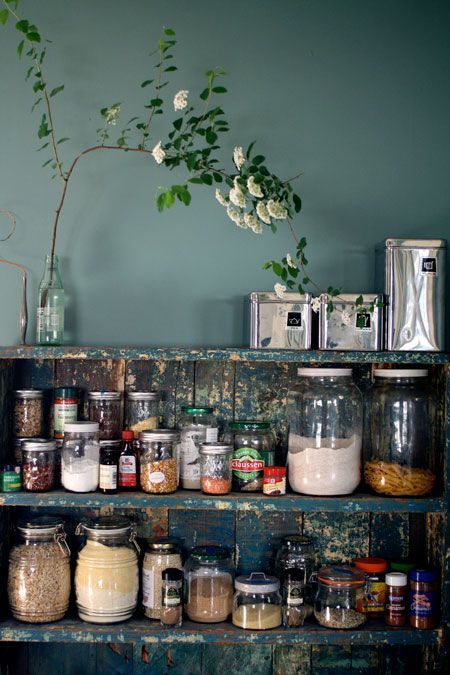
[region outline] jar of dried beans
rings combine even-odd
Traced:
[[[56,454],[57,448],[56,441],[50,440],[40,440],[34,439],[23,441],[21,446],[22,462],[23,488],[28,491],[47,491],[55,488],[56,466]]]
[[[177,444],[179,439],[179,434],[176,430],[162,429],[145,431],[140,433],[140,479],[142,490],[149,493],[167,494],[176,491],[178,484]]]
[[[121,392],[115,391],[99,391],[88,393],[89,409],[89,419],[94,422],[98,422],[99,426],[99,438],[106,440],[114,440],[120,438],[122,429],[121,424],[121,401],[122,397]]]
[[[17,542],[11,549],[9,557],[8,596],[10,608],[15,619],[32,623],[52,622],[63,618],[68,608],[70,593],[70,551],[67,545],[62,521],[56,518],[40,517],[25,521],[20,521],[17,530]]]
[[[199,446],[200,462],[201,488],[204,493],[209,494],[222,495],[231,492],[231,463],[233,451],[233,446],[220,443],[204,443]]]
[[[14,403],[13,432],[16,437],[38,437],[44,434],[44,408],[43,403],[44,391],[35,389],[19,390],[14,391]]]
[[[158,392],[154,391],[136,391],[127,393],[126,402],[125,427],[134,432],[134,438],[138,440],[140,432],[158,428],[160,417],[160,396]]]

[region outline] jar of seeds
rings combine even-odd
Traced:
[[[179,439],[179,434],[176,430],[166,429],[142,431],[139,436],[140,448],[140,479],[142,490],[149,493],[166,494],[176,491],[178,484],[177,444]]]
[[[366,616],[361,610],[365,581],[365,576],[362,571],[345,565],[339,566],[327,566],[320,568],[317,575],[318,587],[314,609],[314,615],[319,624],[327,628],[340,629],[356,629],[366,622]]]
[[[17,437],[38,437],[44,434],[44,411],[43,400],[44,394],[43,390],[33,389],[14,390],[13,434]]]
[[[175,568],[181,571],[183,566],[180,551],[176,540],[168,538],[156,538],[148,541],[147,548],[144,556],[142,568],[142,598],[144,613],[150,619],[161,619],[162,597],[162,574],[165,569],[170,568]]]
[[[51,490],[55,488],[56,466],[56,457],[57,445],[55,440],[45,440],[31,439],[29,440],[24,440],[21,447],[22,457],[23,488],[28,491],[41,492]]]

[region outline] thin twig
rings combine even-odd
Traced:
[[[17,222],[15,214],[8,210],[9,209],[0,208],[0,213],[3,213],[12,223],[12,225],[10,231],[7,236],[1,239],[0,240],[2,242],[4,242],[11,238],[15,231]]]

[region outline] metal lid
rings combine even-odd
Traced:
[[[147,547],[151,552],[156,551],[170,551],[178,549],[178,541],[174,539],[166,537],[151,539],[147,541]]]
[[[14,390],[14,398],[33,399],[42,399],[44,395],[44,391],[37,389],[23,389],[19,390]]]
[[[352,368],[316,368],[308,367],[306,368],[298,368],[297,375],[303,377],[352,377]]]
[[[192,415],[195,415],[210,414],[214,412],[214,408],[212,407],[201,407],[185,406],[181,406],[181,410],[185,413]]]
[[[312,539],[308,536],[297,534],[293,534],[291,535],[287,535],[282,538],[282,540],[287,546],[298,545],[308,546],[312,544]]]
[[[160,393],[156,391],[134,391],[132,392],[127,392],[126,395],[129,400],[136,401],[143,400],[160,401]]]
[[[229,423],[230,429],[239,430],[254,430],[269,429],[270,427],[270,422],[265,422],[253,420],[237,420]]]
[[[120,448],[122,443],[121,439],[107,440],[102,439],[99,442],[100,447],[103,448],[110,446],[114,449]]]
[[[411,378],[428,377],[428,369],[378,369],[374,371],[374,377],[387,378]]]
[[[388,572],[385,577],[385,581],[387,585],[394,586],[406,586],[408,582],[408,578],[406,574],[402,572]]]
[[[214,545],[206,545],[204,546],[198,546],[192,549],[190,556],[196,560],[207,563],[213,563],[230,558],[230,554],[227,548]]]
[[[240,590],[245,592],[266,594],[275,592],[279,590],[280,584],[279,580],[275,577],[260,573],[252,573],[248,576],[240,576],[235,579],[235,586],[236,590]]]
[[[13,445],[17,447],[21,446],[22,442],[27,441],[39,441],[39,442],[51,440],[52,439],[48,439],[40,437],[32,437],[34,438],[26,437],[17,437],[13,439]]]
[[[47,516],[40,516],[29,519],[22,519],[18,521],[17,530],[22,534],[28,534],[45,535],[54,533],[58,529],[64,529],[64,521],[59,518]]]
[[[29,439],[22,441],[21,446],[22,451],[31,452],[51,452],[56,451],[57,447],[56,441],[51,439]]]
[[[286,291],[284,294],[282,299],[277,296],[275,292],[251,292],[248,297],[248,302],[257,304],[262,303],[287,304],[309,304],[311,301],[311,293],[300,294],[300,293]]]
[[[118,391],[94,391],[92,392],[88,392],[88,400],[121,400],[122,393]]]
[[[410,248],[414,249],[447,248],[447,241],[444,239],[410,239],[388,238],[377,244],[376,248]]]
[[[116,516],[103,516],[98,518],[88,520],[81,523],[83,529],[90,533],[100,536],[104,535],[124,533],[128,532],[132,526],[130,521],[128,518]]]
[[[332,297],[327,294],[322,294],[320,297],[322,303],[327,304],[331,298],[334,305],[338,305],[347,304],[355,305],[357,299],[361,297],[363,298],[363,305],[365,305],[378,302],[383,301],[383,295],[376,293],[369,293],[341,294],[341,292],[338,296]],[[359,305],[355,306],[355,311],[358,311]]]
[[[327,585],[334,586],[351,587],[360,586],[365,583],[365,574],[360,570],[347,566],[343,565],[341,566],[325,566],[320,569],[317,576],[319,581]]]
[[[233,454],[233,446],[218,442],[214,443],[199,443],[199,454],[207,456],[227,454]]]
[[[74,387],[58,387],[60,388],[55,388],[53,394],[54,394],[54,398],[76,398],[78,395],[78,389]]]
[[[64,425],[64,432],[75,433],[95,433],[99,431],[99,422],[81,421],[66,423]]]
[[[169,429],[153,429],[149,430],[143,431],[139,433],[139,439],[142,441],[152,442],[155,441],[174,441],[178,440],[179,436],[179,432],[177,430]]]

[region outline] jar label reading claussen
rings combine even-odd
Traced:
[[[264,452],[264,455],[252,448],[245,447],[234,450],[233,457],[231,464],[234,477],[242,480],[251,481],[259,477],[265,466],[271,466],[274,462],[274,452]]]

